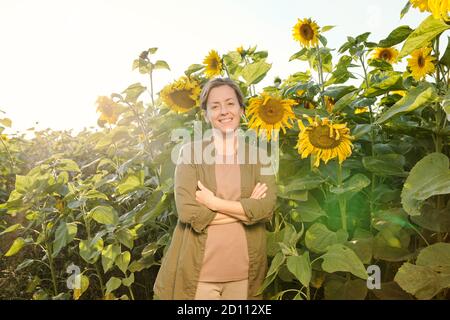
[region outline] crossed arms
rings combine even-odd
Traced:
[[[270,219],[276,204],[276,181],[274,175],[260,175],[259,182],[254,188],[250,198],[242,198],[238,201],[225,200],[217,197],[197,180],[195,164],[186,164],[182,163],[177,165],[175,172],[175,200],[179,219],[181,222],[190,224],[196,232],[204,232],[208,225],[241,221],[245,224],[250,225]],[[201,189],[197,191],[197,186]]]

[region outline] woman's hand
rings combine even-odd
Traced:
[[[255,199],[260,199],[265,197],[266,195],[267,187],[265,183],[262,184],[258,182],[254,189],[253,190],[252,195],[249,197]]]
[[[214,194],[213,192],[208,189],[198,180],[197,184],[200,190],[196,191],[196,201],[204,205],[210,209],[214,211],[218,210],[217,209],[216,206],[216,202],[217,198]]]

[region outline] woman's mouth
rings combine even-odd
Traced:
[[[219,122],[224,124],[227,123],[231,122],[233,119],[234,118],[224,118],[226,119],[219,120]]]

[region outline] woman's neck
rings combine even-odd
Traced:
[[[213,134],[213,138],[216,151],[217,154],[222,155],[233,155],[237,153],[238,147],[239,146],[238,141],[237,134],[237,130],[232,131],[234,132],[230,132],[226,134],[225,134],[221,132],[216,132]]]

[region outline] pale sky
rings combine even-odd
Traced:
[[[260,89],[272,83],[275,76],[285,78],[292,73],[305,70],[305,65],[297,61],[288,62],[290,56],[300,49],[299,44],[292,37],[292,28],[299,18],[312,17],[320,26],[331,25],[337,26],[325,34],[328,40],[328,47],[338,49],[345,41],[347,36],[354,36],[367,31],[373,32],[368,40],[376,42],[387,36],[394,28],[405,24],[414,28],[427,16],[413,9],[400,21],[400,12],[407,0],[317,0],[311,1],[271,0],[231,0],[227,1],[201,0],[182,1],[166,0],[157,1],[131,0],[0,0],[0,108],[13,122],[13,129],[5,132],[25,131],[29,126],[38,129],[51,128],[55,130],[74,128],[74,134],[85,127],[96,126],[98,115],[95,110],[95,102],[98,96],[122,91],[130,84],[140,81],[148,86],[148,79],[131,69],[132,62],[142,51],[152,47],[159,47],[155,59],[167,60],[172,71],[158,70],[154,77],[155,90],[159,91],[164,85],[178,78],[190,64],[200,63],[210,50],[214,49],[223,54],[241,45],[245,47],[257,45],[259,50],[267,50],[269,54],[267,61],[273,65],[267,77],[256,88]]]

